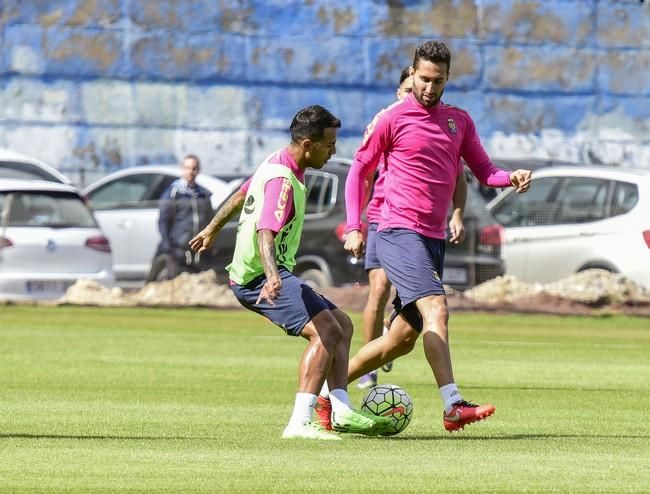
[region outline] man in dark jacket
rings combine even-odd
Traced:
[[[196,272],[207,268],[198,256],[192,252],[189,246],[189,241],[210,222],[213,214],[210,198],[211,192],[196,183],[196,178],[200,170],[200,162],[197,156],[191,154],[184,157],[181,164],[181,177],[170,184],[160,198],[159,207],[160,211],[158,224],[161,240],[158,250],[157,257],[162,254],[166,255],[167,267],[167,276],[159,276],[170,279],[182,272]]]

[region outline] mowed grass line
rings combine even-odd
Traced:
[[[452,346],[457,381],[467,399],[493,402],[498,408],[493,418],[452,436],[442,429],[440,401],[421,349],[397,361],[392,374],[380,374],[380,381],[402,385],[411,395],[416,407],[412,424],[394,439],[347,436],[337,444],[281,440],[280,435],[290,413],[296,386],[296,365],[305,343],[288,337],[255,314],[238,311],[18,307],[0,307],[0,492],[311,492],[648,492],[650,488],[650,428],[647,417],[650,406],[650,320],[624,317],[589,318],[454,313],[451,322]],[[363,394],[351,385],[352,400],[359,403]],[[362,343],[358,329],[352,347]]]

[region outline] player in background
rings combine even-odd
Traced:
[[[482,146],[471,117],[459,108],[444,104],[441,99],[450,74],[451,54],[443,42],[429,41],[416,49],[412,67],[413,93],[381,114],[357,152],[346,183],[347,235],[345,248],[357,257],[363,255],[365,246],[361,230],[361,211],[363,206],[364,180],[386,158],[385,195],[377,236],[377,252],[382,266],[397,292],[395,308],[400,315],[396,320],[408,321],[413,328],[401,332],[392,327],[390,332],[362,348],[350,364],[350,375],[353,376],[353,365],[366,371],[393,359],[396,355],[413,346],[417,337],[418,316],[422,318],[421,331],[425,355],[435,377],[444,408],[443,425],[449,431],[461,429],[466,425],[490,416],[496,410],[492,404],[480,406],[464,400],[454,380],[448,337],[448,317],[447,300],[442,283],[447,213],[453,192],[459,162],[462,157],[480,182],[491,187],[514,186],[519,193],[528,190],[531,180],[531,171],[519,170],[509,173],[494,166]],[[363,349],[372,345],[372,356],[365,355]],[[352,363],[361,354],[362,362]],[[378,351],[375,347],[389,344]]]
[[[381,208],[384,201],[384,173],[385,163],[383,159],[377,169],[376,176],[372,190],[372,196],[366,208],[366,215],[368,223],[368,229],[365,254],[365,269],[368,274],[369,286],[368,299],[363,311],[363,329],[364,345],[376,339],[388,330],[388,321],[384,321],[385,308],[390,294],[391,284],[377,257],[376,242],[376,235],[380,217]],[[449,223],[451,243],[457,244],[463,241],[464,235],[463,215],[467,192],[467,183],[461,169],[456,181],[453,199],[454,209]],[[396,95],[399,102],[412,92],[413,79],[410,75],[410,66],[402,69]],[[357,387],[363,389],[374,387],[378,380],[378,369],[373,369],[360,377]],[[393,361],[382,364],[382,370],[389,373],[392,369]],[[370,132],[373,123],[371,123],[366,132]],[[378,119],[379,113],[373,120]]]
[[[332,425],[336,431],[376,435],[390,425],[390,419],[353,410],[347,392],[347,376],[350,342],[353,328],[350,318],[333,304],[292,274],[303,226],[306,201],[304,179],[305,168],[321,169],[335,152],[337,131],[342,123],[322,106],[314,105],[299,111],[290,125],[291,141],[287,147],[269,156],[252,176],[241,212],[233,261],[228,267],[231,287],[236,297],[244,307],[262,315],[283,329],[287,335],[303,337],[309,341],[299,364],[297,392],[293,412],[283,433],[282,438],[341,439],[338,435],[323,429],[312,417],[318,393],[326,380],[331,389]],[[196,236],[191,242],[193,247],[203,248]]]

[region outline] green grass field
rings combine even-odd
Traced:
[[[237,311],[130,309],[0,307],[0,492],[239,492],[492,492],[649,492],[650,484],[650,320],[621,317],[593,318],[452,313],[451,334],[457,380],[466,398],[497,405],[495,416],[452,436],[441,427],[441,403],[421,348],[398,361],[392,374],[380,374],[380,381],[402,385],[416,403],[413,421],[401,435],[390,438],[347,436],[338,443],[281,440],[280,436],[291,410],[295,391],[297,362],[304,341],[288,337],[255,314]],[[363,394],[351,385],[352,399],[359,404]],[[359,330],[352,349],[360,347]]]

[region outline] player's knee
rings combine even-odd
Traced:
[[[422,314],[425,323],[432,324],[439,326],[442,324],[446,325],[449,318],[449,313],[446,301],[444,297],[436,297],[431,304]]]
[[[440,321],[444,321],[445,325],[448,321],[449,317],[449,312],[448,308],[446,304],[437,307],[437,316]]]
[[[383,277],[375,277],[369,288],[369,297],[373,298],[374,300],[379,301],[388,297],[389,292],[390,288],[390,283],[387,278]]]
[[[418,334],[412,331],[413,334],[408,334],[396,341],[394,348],[394,352],[399,356],[405,355],[411,352],[415,347],[417,340]]]
[[[322,326],[319,332],[321,342],[329,352],[333,352],[341,343],[345,341],[346,336],[345,331],[341,324],[337,320],[333,319]],[[350,339],[351,337],[351,331],[350,333]]]
[[[400,345],[404,355],[405,354],[410,353],[415,347],[417,340],[417,334],[412,334],[402,340],[401,345]]]
[[[350,342],[352,338],[353,332],[353,324],[351,318],[346,314],[342,312],[337,316],[337,320],[341,326],[342,336],[343,340]]]

